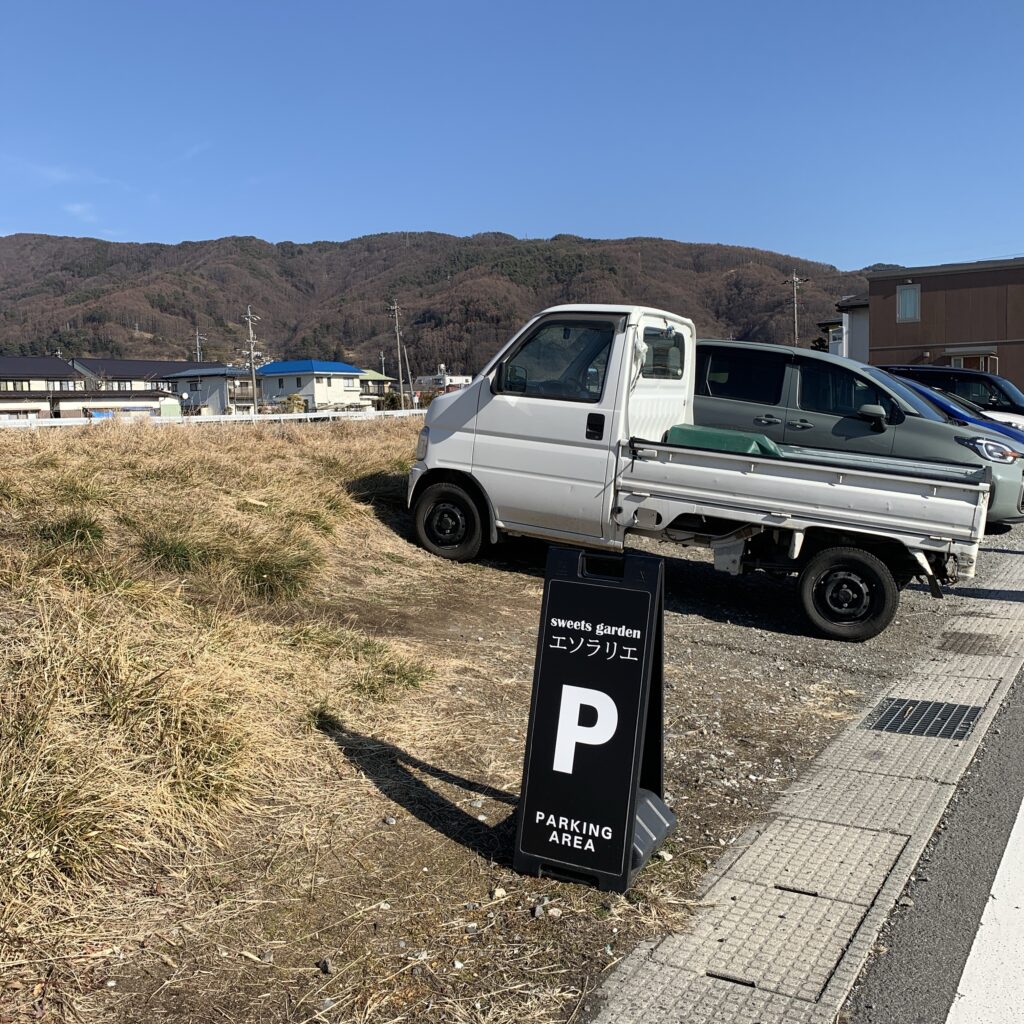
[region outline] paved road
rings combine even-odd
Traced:
[[[684,931],[638,948],[621,962],[598,995],[597,1024],[834,1024],[945,1024],[959,992],[953,1024],[1024,1024],[1024,979],[1020,975],[1024,882],[1024,823],[1005,852],[1024,797],[1024,685],[1018,681],[1024,665],[1024,534],[985,545],[978,579],[963,587],[943,620],[942,635],[907,659],[865,713],[830,744],[776,805],[769,820],[746,833],[707,873],[702,906]],[[978,715],[965,732],[953,727],[961,715]]]
[[[970,772],[961,783],[945,817],[945,827],[931,842],[906,892],[914,906],[898,907],[877,942],[889,951],[872,959],[840,1019],[851,1024],[940,1024],[948,1018],[949,1024],[1013,1024],[1024,1021],[1024,936],[1021,931],[1024,902],[1024,823],[1021,813],[1024,788],[1024,684],[1020,679],[1005,701]],[[1012,829],[1015,842],[1007,848]]]

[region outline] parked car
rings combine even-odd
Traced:
[[[1010,380],[989,372],[945,366],[921,365],[890,365],[881,368],[895,375],[912,379],[930,387],[946,391],[975,403],[991,414],[1024,415],[1024,393]]]
[[[898,378],[949,418],[967,425],[977,426],[1000,433],[1018,451],[1024,453],[1024,429],[1011,423],[994,419],[978,406],[949,392],[937,390],[908,378]]]
[[[604,552],[621,552],[628,536],[641,535],[714,550],[714,568],[735,575],[756,571],[798,576],[800,600],[812,625],[829,637],[864,641],[887,627],[898,606],[899,588],[916,575],[927,578],[933,596],[942,596],[937,583],[954,575],[973,577],[990,494],[990,475],[977,466],[945,466],[874,455],[779,448],[758,434],[710,430],[692,425],[696,337],[692,321],[666,311],[621,305],[568,305],[545,310],[522,328],[464,390],[436,397],[427,412],[407,486],[416,537],[429,552],[458,561],[471,560],[500,535],[525,535]],[[607,598],[595,598],[594,614],[613,615]],[[604,560],[590,569],[598,576],[617,571]]]
[[[941,391],[940,393],[950,398],[974,413],[992,421],[1010,425],[1019,429],[1024,429],[1024,414],[1008,413],[1001,410],[986,409],[967,399],[947,391]]]
[[[990,429],[953,424],[933,405],[883,369],[827,353],[782,346],[735,341],[700,340],[698,347],[693,421],[704,426],[763,433],[779,445],[884,455],[952,464],[989,466],[993,472],[993,490],[988,515],[990,523],[1024,521],[1024,461],[1003,436]]]

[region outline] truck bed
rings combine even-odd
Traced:
[[[964,575],[972,575],[978,547],[984,531],[990,477],[989,470],[898,459],[782,447],[783,459],[731,453],[632,439],[619,449],[616,522],[646,532],[664,531],[681,515],[694,515],[803,532],[814,527],[898,539],[914,551],[940,551],[957,554]]]

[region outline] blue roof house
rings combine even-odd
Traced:
[[[271,362],[257,369],[263,401],[272,405],[281,405],[289,396],[296,395],[303,400],[307,412],[370,408],[372,404],[361,395],[360,378],[362,370],[347,363],[312,359]]]

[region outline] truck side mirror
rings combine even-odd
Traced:
[[[884,431],[886,427],[886,412],[883,406],[875,404],[864,404],[858,410],[858,416],[872,423],[874,429],[879,432]]]
[[[495,395],[500,393],[503,389],[504,371],[505,364],[498,364],[491,379],[490,388],[491,393]]]
[[[523,367],[512,364],[502,364],[499,371],[501,376],[497,378],[501,391],[508,393],[525,394],[527,389],[527,370]]]

